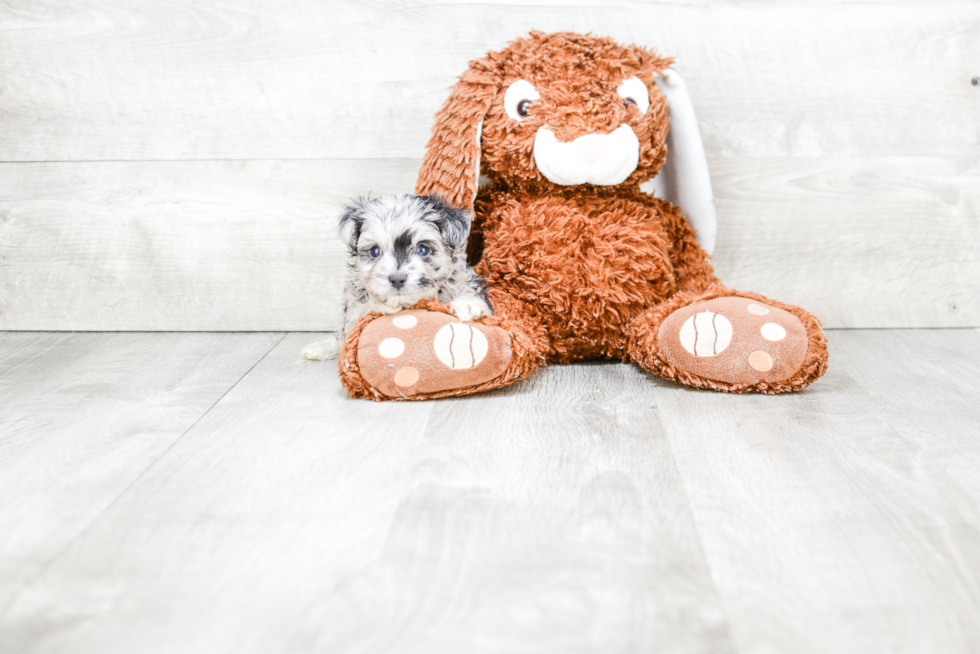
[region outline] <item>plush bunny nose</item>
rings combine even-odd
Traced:
[[[401,289],[404,285],[407,279],[407,274],[403,272],[394,272],[389,277],[389,282],[396,290]]]

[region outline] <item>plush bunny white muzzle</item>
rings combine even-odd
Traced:
[[[618,185],[628,178],[636,168],[639,160],[639,142],[631,126],[624,124],[609,134],[587,134],[565,143],[558,141],[550,128],[543,126],[537,130],[533,148],[535,162],[541,173],[552,183],[566,186],[582,184],[607,185]]]

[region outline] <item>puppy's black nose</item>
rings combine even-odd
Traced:
[[[392,286],[396,289],[401,289],[404,285],[407,279],[407,274],[403,272],[395,272],[389,276],[389,281]]]

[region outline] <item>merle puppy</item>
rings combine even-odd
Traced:
[[[309,344],[302,352],[306,358],[316,360],[328,359],[338,355],[350,328],[363,316],[372,312],[390,314],[409,308],[424,299],[436,299],[449,306],[452,313],[462,320],[473,320],[491,314],[492,310],[487,297],[484,281],[466,264],[466,246],[471,220],[470,212],[449,206],[438,196],[403,195],[384,195],[376,199],[358,197],[341,215],[339,223],[340,236],[349,248],[348,272],[345,282],[342,328],[336,336]]]

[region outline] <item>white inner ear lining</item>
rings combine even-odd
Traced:
[[[479,188],[479,181],[482,150],[482,127],[485,119],[481,117],[477,125],[475,139],[476,146],[475,165],[475,169],[473,173],[473,195],[470,201],[470,208],[472,211]]]

